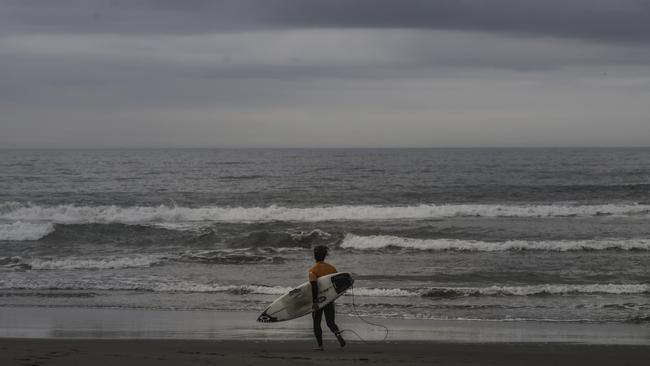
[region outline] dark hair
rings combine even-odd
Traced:
[[[323,245],[319,245],[314,248],[314,257],[316,261],[323,261],[325,258],[328,252],[328,248],[327,247]]]

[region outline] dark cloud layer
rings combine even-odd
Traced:
[[[273,29],[312,28],[399,28],[498,32],[508,34],[575,38],[599,41],[645,43],[650,42],[650,2],[643,0],[448,0],[184,0],[75,0],[41,1],[10,0],[0,2],[0,33],[40,32],[105,32],[135,34],[163,33],[168,34],[184,34]]]
[[[0,0],[0,147],[394,147],[467,146],[631,146],[648,144],[650,85],[650,1],[644,0],[93,0]]]

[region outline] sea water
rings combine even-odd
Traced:
[[[0,307],[56,307],[260,311],[278,296],[307,280],[307,270],[313,261],[311,247],[322,244],[330,247],[329,263],[355,275],[354,300],[358,314],[377,318],[509,321],[644,323],[650,319],[650,149],[353,149],[0,150]],[[337,301],[339,313],[354,313],[350,293]]]

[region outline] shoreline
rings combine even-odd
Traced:
[[[233,340],[276,341],[300,341],[312,339],[311,319],[307,317],[279,323],[259,323],[255,320],[259,314],[245,311],[150,310],[103,308],[47,307],[0,307],[0,339],[123,339],[198,340],[221,341]],[[413,320],[365,318],[389,328],[387,342],[418,342],[490,344],[499,343],[568,343],[598,345],[627,345],[650,346],[650,324],[526,322],[511,321],[503,322],[460,320]],[[348,340],[355,342],[359,341],[353,332],[371,343],[383,340],[385,333],[384,329],[367,324],[356,317],[337,314],[337,322]],[[326,340],[332,337],[325,327],[323,336]]]
[[[352,342],[343,349],[339,349],[331,340],[325,342],[326,351],[315,351],[311,349],[314,345],[314,341],[244,341],[170,340],[27,339],[0,339],[0,363],[4,365],[50,365],[91,364],[98,366],[119,364],[126,365],[193,365],[197,364],[220,365],[329,365],[334,364],[346,366],[363,364],[386,365],[402,364],[413,365],[568,365],[585,366],[622,364],[629,365],[646,365],[650,352],[650,346],[593,345],[562,343],[466,343],[401,341],[368,343]]]

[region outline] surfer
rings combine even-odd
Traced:
[[[317,350],[323,350],[322,331],[321,325],[322,315],[325,314],[326,324],[336,337],[341,347],[344,347],[346,343],[341,334],[341,332],[335,322],[335,308],[334,301],[319,309],[318,302],[319,293],[317,279],[323,276],[338,272],[335,267],[328,263],[324,262],[325,257],[327,256],[328,250],[326,246],[320,245],[314,248],[314,258],[316,262],[309,270],[309,281],[311,285],[313,302],[312,308],[313,328],[318,344]]]

